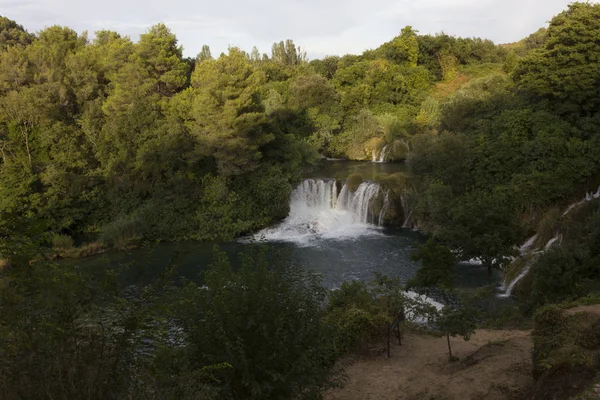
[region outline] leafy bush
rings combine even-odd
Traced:
[[[122,250],[135,246],[140,242],[143,237],[144,230],[144,226],[142,222],[132,217],[124,217],[106,225],[101,229],[100,238],[101,242],[107,246]]]
[[[334,378],[333,359],[325,326],[321,323],[322,307],[326,294],[316,275],[293,266],[286,266],[285,261],[267,255],[261,248],[255,252],[241,256],[242,267],[237,271],[233,270],[224,255],[218,254],[217,260],[204,275],[205,287],[190,283],[178,297],[180,302],[175,304],[175,319],[189,341],[185,354],[186,364],[196,369],[217,363],[226,362],[232,367],[216,371],[213,386],[217,389],[220,399],[287,399],[320,398],[320,394],[331,385]]]
[[[147,356],[153,347],[163,343],[160,336],[161,328],[153,310],[152,291],[140,291],[125,297],[115,284],[117,275],[112,273],[97,277],[85,276],[75,268],[49,264],[41,260],[18,264],[2,277],[0,295],[0,347],[2,351],[0,362],[0,397],[7,400],[20,399],[66,399],[85,398],[91,400],[115,400],[128,397],[130,393],[140,394],[138,398],[143,399],[146,387],[155,385],[149,373],[153,369],[151,359]]]
[[[570,314],[555,306],[548,306],[539,310],[535,316],[535,327],[532,335],[534,347],[533,352],[533,375],[537,382],[534,390],[533,399],[562,398],[570,398],[585,390],[586,386],[593,382],[600,364],[600,315],[590,313],[580,313]]]
[[[323,321],[330,328],[333,341],[334,352],[338,355],[364,350],[370,345],[384,338],[389,324],[403,311],[407,318],[412,320],[432,315],[432,307],[421,298],[408,296],[399,280],[378,276],[374,281],[367,283],[360,281],[344,282],[340,288],[331,292],[325,316]]]
[[[54,249],[60,250],[62,251],[71,249],[74,245],[74,241],[72,237],[68,235],[59,234],[55,233],[52,237],[52,245]]]

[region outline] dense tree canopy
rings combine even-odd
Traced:
[[[3,17],[0,24],[0,212],[44,219],[53,232],[74,235],[86,232],[154,239],[226,239],[266,225],[286,215],[287,197],[304,167],[314,161],[318,150],[324,155],[369,160],[386,150],[386,161],[407,159],[413,176],[410,192],[402,194],[414,208],[414,221],[458,251],[461,257],[477,257],[499,266],[511,255],[512,247],[533,226],[520,223],[549,205],[562,202],[599,170],[600,139],[596,133],[600,124],[598,61],[599,6],[576,2],[544,28],[515,44],[498,46],[490,41],[476,38],[457,38],[446,34],[422,35],[408,25],[386,44],[358,55],[331,56],[308,62],[305,51],[290,40],[273,43],[270,56],[233,47],[216,59],[204,45],[195,60],[185,59],[175,36],[163,23],[150,28],[137,43],[112,31],[97,31],[93,41],[65,27],[52,26],[32,36],[16,23]],[[109,243],[128,243],[120,238]]]

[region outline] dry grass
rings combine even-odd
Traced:
[[[326,400],[420,400],[424,399],[451,400],[486,399],[490,400],[511,399],[527,399],[534,381],[531,375],[531,343],[528,331],[492,330],[478,330],[468,343],[459,338],[451,339],[453,350],[461,361],[449,363],[445,338],[438,338],[424,335],[410,334],[405,336],[401,347],[394,345],[392,349],[392,356],[389,360],[384,356],[376,356],[364,357],[354,361],[347,369],[348,379],[344,387],[338,390],[332,390],[325,396]]]

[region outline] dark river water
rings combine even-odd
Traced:
[[[228,254],[232,265],[238,265],[240,255],[257,246],[266,246],[266,251],[286,263],[292,263],[321,274],[325,287],[334,288],[348,280],[369,280],[377,273],[406,280],[414,274],[419,265],[410,258],[412,249],[426,238],[420,233],[411,229],[383,228],[365,222],[364,216],[359,216],[361,210],[368,210],[368,197],[374,188],[365,186],[362,199],[357,194],[341,203],[336,193],[322,192],[331,189],[318,178],[331,178],[342,179],[354,172],[360,172],[365,179],[372,179],[376,174],[406,171],[406,165],[362,162],[329,161],[307,176],[313,182],[292,194],[290,215],[286,220],[251,237],[221,244],[192,242],[176,243],[161,243],[143,246],[128,252],[109,252],[95,257],[67,262],[87,268],[100,269],[108,267],[124,267],[131,282],[150,280],[160,274],[169,265],[175,266],[175,274],[198,282],[202,272],[213,260],[215,246]],[[485,269],[476,265],[458,265],[458,285],[462,287],[476,287],[488,284],[490,279]],[[493,278],[499,280],[499,275]]]

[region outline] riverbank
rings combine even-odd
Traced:
[[[448,400],[459,399],[463,400],[474,399],[500,400],[509,399],[527,399],[533,385],[531,354],[532,345],[529,331],[513,330],[477,330],[471,340],[466,342],[460,338],[451,338],[453,351],[460,361],[448,363],[446,339],[420,334],[408,334],[404,336],[402,346],[392,346],[392,356],[388,360],[383,351],[381,355],[364,357],[352,360],[346,371],[348,378],[344,386],[340,389],[331,391],[325,396],[325,400],[421,400],[425,399]]]

